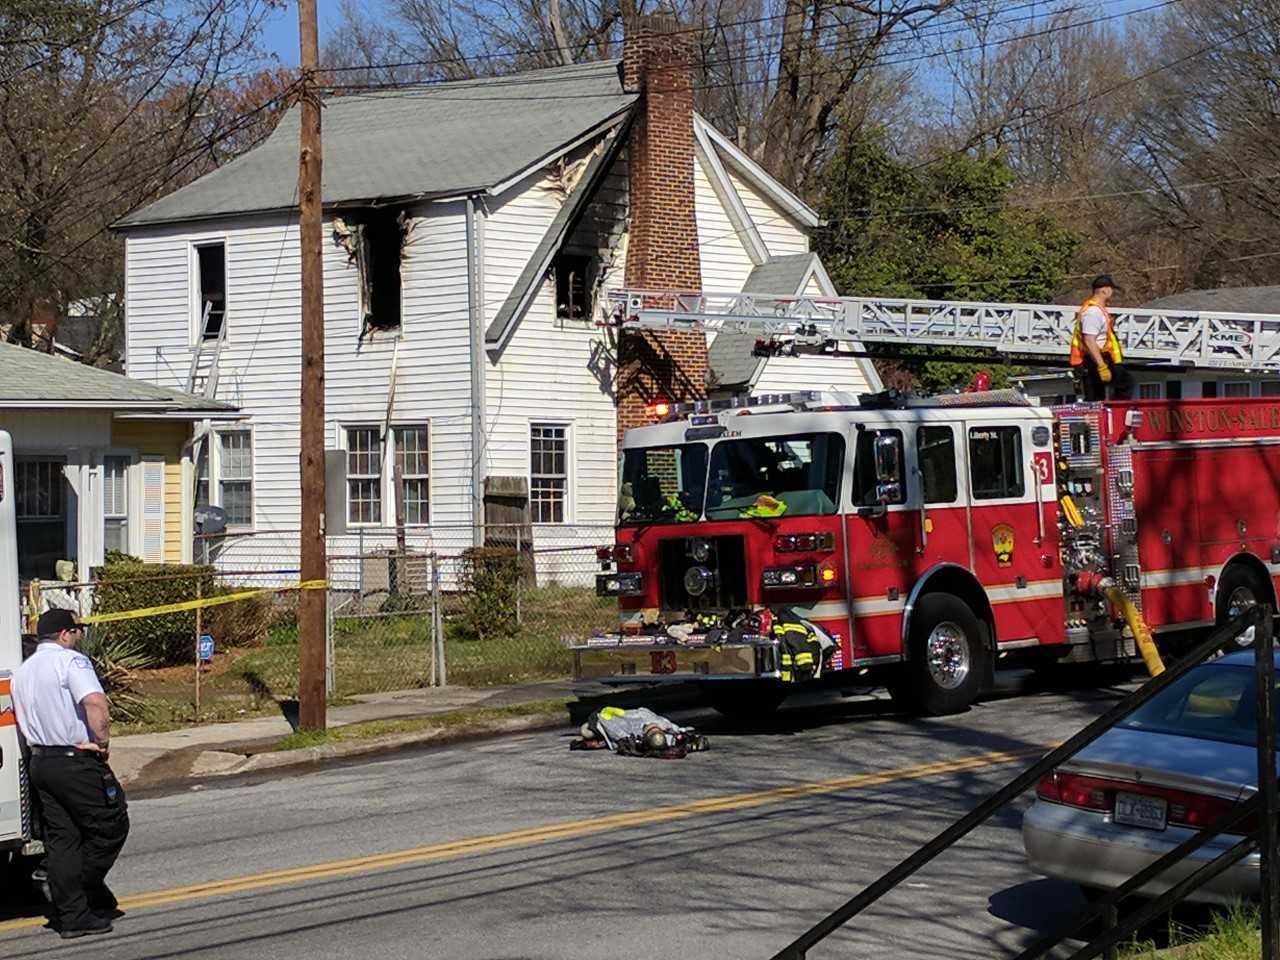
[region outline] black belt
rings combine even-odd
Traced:
[[[38,756],[50,757],[54,756],[65,757],[87,756],[96,758],[100,755],[98,751],[83,749],[71,746],[30,745],[29,749],[33,756]]]

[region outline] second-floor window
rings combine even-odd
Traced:
[[[225,243],[198,244],[195,248],[197,293],[197,312],[196,321],[197,339],[212,340],[220,336],[225,322],[226,302]]]

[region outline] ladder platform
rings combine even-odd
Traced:
[[[1078,306],[879,298],[784,296],[740,293],[626,289],[609,291],[605,307],[608,325],[629,329],[748,334],[779,345],[813,349],[828,346],[852,348],[865,344],[932,345],[1067,359]],[[1280,372],[1280,315],[1133,309],[1115,309],[1110,312],[1126,359],[1165,363],[1175,367],[1217,368],[1245,372]]]

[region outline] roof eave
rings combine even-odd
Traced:
[[[823,225],[823,221],[816,212],[766,171],[757,163],[699,114],[695,114],[695,121],[707,134],[727,162],[785,212],[805,227],[815,229]]]

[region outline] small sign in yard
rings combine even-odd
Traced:
[[[206,662],[212,660],[214,653],[214,638],[210,635],[204,634],[199,636],[198,641],[198,656],[201,661]]]

